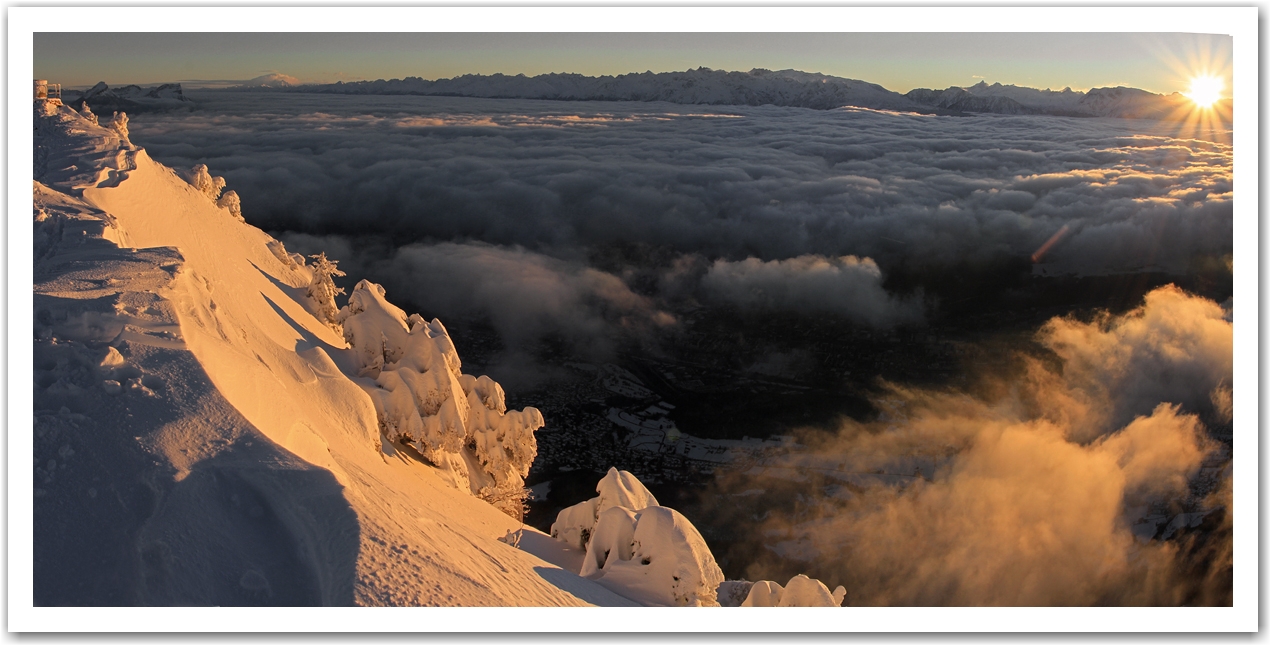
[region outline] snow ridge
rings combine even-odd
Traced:
[[[36,605],[507,605],[526,606],[633,605],[631,600],[499,538],[519,530],[523,546],[553,541],[472,494],[488,497],[517,489],[534,451],[532,432],[543,423],[536,410],[506,411],[503,390],[489,378],[465,376],[443,325],[404,314],[381,298],[383,290],[364,282],[337,330],[308,294],[319,270],[240,218],[224,201],[226,187],[203,167],[180,173],[155,162],[123,134],[56,100],[36,100],[33,200],[34,265],[34,601]],[[422,420],[447,405],[451,415],[401,443],[381,431],[390,406],[403,418]],[[450,470],[437,469],[408,443],[428,448]],[[396,377],[408,402],[375,382]],[[380,330],[378,360],[373,357],[370,330]],[[547,555],[567,564],[572,555],[547,549]],[[454,486],[458,472],[468,472],[469,486]],[[340,331],[355,339],[349,349]]]

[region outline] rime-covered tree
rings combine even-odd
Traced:
[[[312,271],[312,277],[306,293],[318,306],[324,322],[338,330],[340,326],[337,317],[339,309],[335,302],[335,296],[344,293],[344,289],[335,287],[332,276],[345,276],[346,274],[337,268],[337,261],[328,259],[324,252],[310,256],[314,261],[309,265]]]

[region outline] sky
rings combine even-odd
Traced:
[[[1201,34],[1033,33],[162,33],[131,34],[115,33],[36,33],[34,39],[34,75],[73,89],[105,80],[108,84],[181,82],[193,87],[208,81],[241,81],[272,73],[284,74],[308,83],[417,77],[432,79],[468,74],[535,74],[566,72],[595,76],[648,71],[680,71],[701,66],[732,71],[789,68],[869,81],[902,93],[918,87],[938,88],[996,82],[1041,88],[1131,86],[1159,93],[1186,92],[1193,76],[1208,73],[1224,77],[1225,87],[1230,88],[1231,37]]]

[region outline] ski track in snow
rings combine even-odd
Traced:
[[[431,466],[382,445],[373,402],[349,374],[352,363],[341,337],[313,316],[303,294],[310,274],[271,253],[269,235],[240,221],[114,130],[95,124],[69,108],[36,103],[35,205],[35,362],[34,597],[37,605],[632,605],[636,603],[533,554],[497,540],[522,525],[484,502],[447,484]],[[524,527],[525,540],[538,553],[573,568],[581,555],[543,542],[551,539]]]

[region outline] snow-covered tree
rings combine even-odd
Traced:
[[[226,190],[217,201],[217,205],[222,208],[228,209],[231,215],[240,221],[245,221],[241,213],[241,201],[236,191],[230,190]]]
[[[773,581],[761,580],[752,585],[742,607],[839,607],[846,595],[846,589],[840,585],[832,592],[820,581],[798,573],[783,586]]]
[[[109,127],[117,132],[124,141],[130,145],[128,125],[128,118],[125,112],[114,112],[109,123]],[[87,107],[86,102],[84,107]]]
[[[551,536],[586,552],[579,574],[597,581],[624,596],[648,604],[674,606],[840,606],[847,592],[841,585],[832,592],[821,582],[801,574],[794,576],[785,587],[772,581],[724,581],[723,575],[705,541],[689,520],[675,510],[662,506],[632,473],[611,468],[596,486],[597,497],[563,509],[551,527]]]
[[[627,471],[611,468],[595,487],[598,496],[562,510],[551,528],[551,535],[569,544],[578,550],[586,549],[599,517],[606,510],[613,507],[620,507],[635,511],[658,504],[656,499],[633,474]]]
[[[210,175],[208,168],[205,164],[196,164],[186,175],[186,181],[197,190],[214,202],[218,200],[227,183],[223,177],[215,177]]]
[[[81,106],[80,113],[81,116],[94,124],[98,124],[98,116],[93,113],[88,103],[84,102]]]
[[[344,293],[344,289],[337,287],[333,281],[333,276],[345,276],[345,273],[337,268],[337,261],[328,259],[324,252],[309,256],[313,261],[309,266],[312,272],[312,277],[307,289],[307,295],[317,306],[324,322],[338,331],[340,327],[337,321],[339,309],[335,301],[335,296]],[[229,191],[221,198],[223,202],[232,195],[234,207],[238,204],[236,192]],[[235,211],[231,207],[231,213]]]
[[[672,606],[717,606],[717,588],[725,580],[705,541],[688,519],[673,509],[657,505],[657,501],[632,473],[611,468],[597,486],[597,497],[561,511],[552,527],[552,535],[576,548],[586,548],[586,554],[580,574],[593,579],[629,598],[650,604]]]
[[[383,287],[364,280],[358,283],[335,318],[351,348],[360,375],[374,379],[375,386],[369,388],[379,419],[381,430],[388,441],[409,446],[446,473],[459,489],[466,489],[518,519],[523,514],[523,481],[538,449],[533,433],[545,423],[540,412],[533,407],[508,412],[502,387],[487,377],[461,374],[461,363],[448,333],[439,320],[426,321],[417,314],[407,317],[403,311],[386,300]]]

